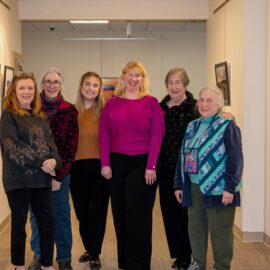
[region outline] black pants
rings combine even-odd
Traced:
[[[44,267],[52,265],[54,246],[54,216],[52,204],[52,193],[51,188],[30,189],[26,188],[24,189],[18,189],[7,193],[8,200],[11,211],[11,260],[14,265],[24,265],[26,233],[25,228],[29,206],[31,204],[34,214],[35,214],[40,235],[41,263]]]
[[[177,201],[174,194],[174,173],[164,170],[160,170],[158,178],[159,182],[160,202],[164,225],[171,258],[179,258],[181,262],[185,262],[189,263],[191,256],[191,248],[188,231],[188,219],[187,208],[182,207]]]
[[[112,180],[110,182],[110,186],[112,209],[117,240],[118,260],[119,268],[131,270],[150,270],[152,246],[151,237],[152,239],[152,212],[154,204],[156,192],[156,183],[152,185],[147,185],[145,181],[145,174],[147,159],[147,155],[142,155],[130,156],[116,153],[112,153],[111,156]]]
[[[80,234],[85,250],[93,256],[99,255],[101,252],[102,245],[105,232],[107,214],[109,197],[108,181],[101,176],[101,167],[99,159],[87,159],[85,160],[78,160],[73,163],[71,173],[70,189],[76,215],[79,221],[79,226]]]

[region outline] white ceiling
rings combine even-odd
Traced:
[[[127,21],[110,21],[109,24],[101,24],[97,25],[89,24],[72,24],[68,21],[22,21],[22,31],[29,31],[46,32],[55,31],[72,31],[77,32],[75,31],[99,32],[99,33],[126,31],[127,29]],[[194,31],[201,31],[205,30],[206,25],[205,21],[200,20],[198,21],[137,21],[131,22],[131,26],[132,32],[140,31],[144,31],[147,33],[158,31],[181,31],[185,30]]]

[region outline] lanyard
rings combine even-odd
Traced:
[[[209,130],[213,123],[216,118],[216,116],[219,114],[215,114],[211,120],[205,131],[201,134],[201,136],[198,136],[191,147],[188,147],[188,150],[183,153],[185,157],[188,154],[190,154],[194,148],[199,139]],[[200,120],[195,132],[194,136],[192,137],[195,137],[198,131],[201,124],[201,120]]]

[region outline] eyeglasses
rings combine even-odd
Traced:
[[[179,80],[175,81],[169,81],[168,84],[170,86],[178,86],[182,84],[183,84],[182,80]]]
[[[61,82],[58,80],[50,81],[52,80],[45,80],[44,83],[46,86],[51,87],[52,85],[57,87],[57,86],[61,85]]]

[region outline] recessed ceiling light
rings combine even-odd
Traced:
[[[75,24],[107,24],[110,22],[107,20],[70,20],[70,23]]]

